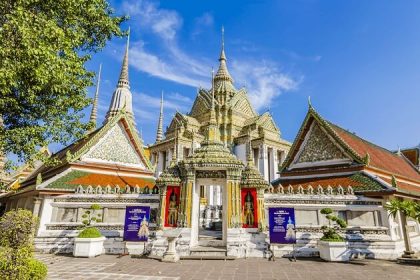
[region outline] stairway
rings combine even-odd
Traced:
[[[190,255],[181,257],[181,259],[198,260],[233,260],[236,258],[234,257],[228,257],[226,247],[219,247],[201,246],[197,246],[190,249]]]

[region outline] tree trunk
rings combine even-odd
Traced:
[[[402,256],[404,258],[410,258],[414,257],[414,251],[412,250],[409,233],[408,234],[408,229],[407,220],[405,214],[400,211],[399,210],[403,238],[405,245],[405,250]]]

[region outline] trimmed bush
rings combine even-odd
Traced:
[[[102,235],[100,231],[97,228],[93,227],[90,227],[86,228],[79,233],[78,238],[95,238],[102,237]]]
[[[321,214],[325,215],[325,216],[328,221],[328,225],[325,225],[320,228],[323,230],[323,236],[319,239],[323,241],[334,242],[341,242],[345,240],[344,238],[340,236],[337,232],[337,229],[342,228],[346,228],[347,226],[346,222],[342,219],[337,216],[333,215],[333,210],[330,208],[325,208],[321,209]]]
[[[8,247],[16,249],[22,247],[28,246],[32,246],[34,236],[38,226],[39,220],[38,218],[33,216],[32,212],[27,210],[19,209],[6,212],[0,219],[0,247]]]
[[[0,278],[7,280],[41,280],[46,278],[47,272],[47,268],[44,264],[33,258],[33,239],[38,226],[38,218],[33,216],[31,212],[27,210],[18,209],[7,212],[4,216],[0,218]]]
[[[43,263],[42,262],[35,259],[30,259],[28,262],[28,271],[27,273],[29,277],[29,279],[38,280],[42,280],[46,278],[47,274],[47,266]]]

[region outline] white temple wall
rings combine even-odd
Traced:
[[[296,249],[297,255],[304,256],[318,256],[318,241],[322,234],[321,226],[327,224],[327,220],[320,212],[322,208],[331,208],[335,213],[343,218],[348,222],[348,228],[340,233],[347,238],[348,247],[354,256],[361,257],[384,259],[393,259],[400,256],[404,249],[404,243],[401,236],[401,225],[398,218],[394,220],[383,207],[384,200],[352,195],[314,195],[267,193],[265,197],[266,214],[268,218],[268,209],[271,207],[291,207],[295,209],[295,214],[297,234],[297,239]],[[409,224],[412,248],[420,249],[420,228],[418,223],[410,219]],[[289,245],[277,245],[272,245],[276,256],[282,256],[289,253],[293,250],[293,246]]]
[[[72,194],[53,197],[44,197],[42,201],[40,225],[35,241],[35,248],[39,251],[47,253],[72,253],[74,238],[79,234],[78,228],[82,225],[82,216],[86,210],[88,210],[92,204],[98,204],[103,208],[96,212],[102,214],[103,221],[95,224],[107,238],[104,244],[105,249],[105,253],[116,254],[123,253],[125,249],[123,239],[123,230],[125,219],[125,209],[127,205],[139,205],[151,207],[151,217],[149,225],[152,234],[156,229],[156,223],[159,213],[158,209],[159,205],[159,195],[153,194],[131,194]]]

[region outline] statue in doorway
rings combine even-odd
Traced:
[[[252,227],[254,224],[254,199],[250,191],[248,191],[245,197],[244,210],[243,208],[244,222],[246,226]]]
[[[169,207],[167,224],[170,226],[176,226],[177,222],[178,210],[177,200],[177,196],[173,189],[172,191],[169,199]]]

